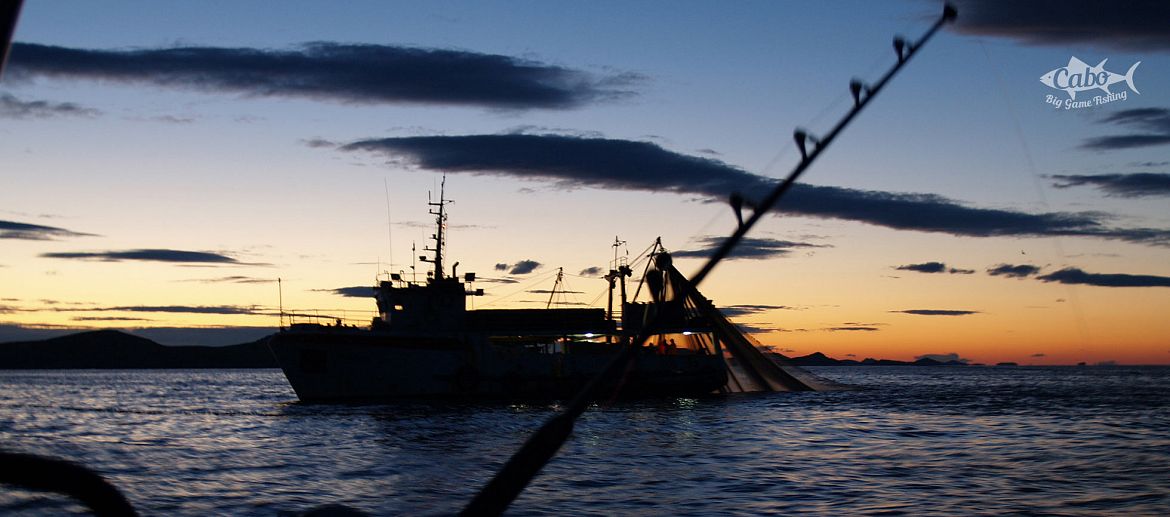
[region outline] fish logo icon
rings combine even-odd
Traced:
[[[1142,61],[1135,62],[1124,75],[1113,73],[1105,70],[1104,65],[1108,59],[1103,60],[1095,66],[1091,66],[1074,56],[1070,58],[1068,65],[1048,72],[1039,78],[1041,83],[1052,88],[1065,91],[1071,99],[1076,99],[1076,92],[1099,89],[1110,95],[1109,86],[1124,81],[1133,92],[1141,94],[1134,85],[1132,78],[1135,70]]]

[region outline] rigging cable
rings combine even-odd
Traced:
[[[1045,212],[1051,212],[1051,206],[1045,193],[1041,176],[1038,172],[1019,117],[1005,84],[1001,69],[995,65],[981,37],[977,41],[983,53],[989,68],[993,71],[1003,99],[1012,120],[1014,129],[1027,165],[1035,191],[1036,196]],[[1080,351],[1087,355],[1090,344],[1088,325],[1079,301],[1077,286],[1072,284],[1065,284],[1070,310],[1077,327],[1082,346]],[[1062,263],[1067,263],[1067,257],[1060,240],[1062,236],[1052,235],[1051,240],[1054,253],[1061,259]]]

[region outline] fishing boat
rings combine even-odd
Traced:
[[[658,319],[653,337],[640,347],[632,367],[624,375],[609,380],[609,390],[627,395],[696,395],[735,391],[801,390],[809,387],[781,367],[769,368],[773,361],[762,354],[700,294],[684,294],[685,278],[673,267],[671,257],[658,243],[651,249],[638,291],[647,293],[648,302],[628,301],[626,281],[634,272],[625,260],[616,260],[606,278],[609,283],[609,308],[468,309],[467,298],[484,295],[482,289],[471,289],[476,273],[458,274],[458,261],[448,273],[444,266],[445,228],[448,215],[444,184],[437,201],[428,201],[435,223],[434,244],[421,259],[433,265],[424,282],[409,281],[396,273],[373,288],[378,310],[369,327],[300,322],[281,329],[268,344],[299,399],[306,402],[351,401],[452,396],[475,397],[565,397],[577,392],[601,371],[653,316]],[[620,294],[620,318],[613,313],[615,290]]]

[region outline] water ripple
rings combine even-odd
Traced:
[[[750,515],[792,513],[843,515],[948,515],[977,513],[1165,515],[1170,507],[1170,368],[836,368],[818,369],[817,374],[867,388],[860,391],[630,401],[592,408],[579,422],[572,438],[512,507],[511,515],[712,515]],[[292,513],[325,504],[342,504],[376,514],[443,515],[457,511],[539,424],[560,408],[554,404],[407,403],[384,405],[322,406],[298,404],[279,371],[0,371],[0,440],[7,448],[71,459],[91,466],[118,486],[147,515],[268,515]],[[0,493],[0,513],[29,515],[80,511],[76,504],[48,495],[9,489]]]

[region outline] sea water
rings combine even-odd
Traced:
[[[1017,513],[1075,515],[1170,515],[1170,367],[828,367],[814,369],[818,374],[863,388],[857,391],[618,401],[586,411],[568,443],[510,508],[511,515],[744,515],[804,513],[829,515]],[[477,403],[402,403],[383,405],[301,405],[277,370],[0,371],[0,444],[4,449],[68,459],[94,469],[122,491],[141,513],[151,515],[290,515],[326,504],[340,504],[374,514],[450,514],[460,509],[536,427],[558,410],[557,404]],[[60,496],[0,486],[0,514],[34,515],[80,511],[82,507]]]

